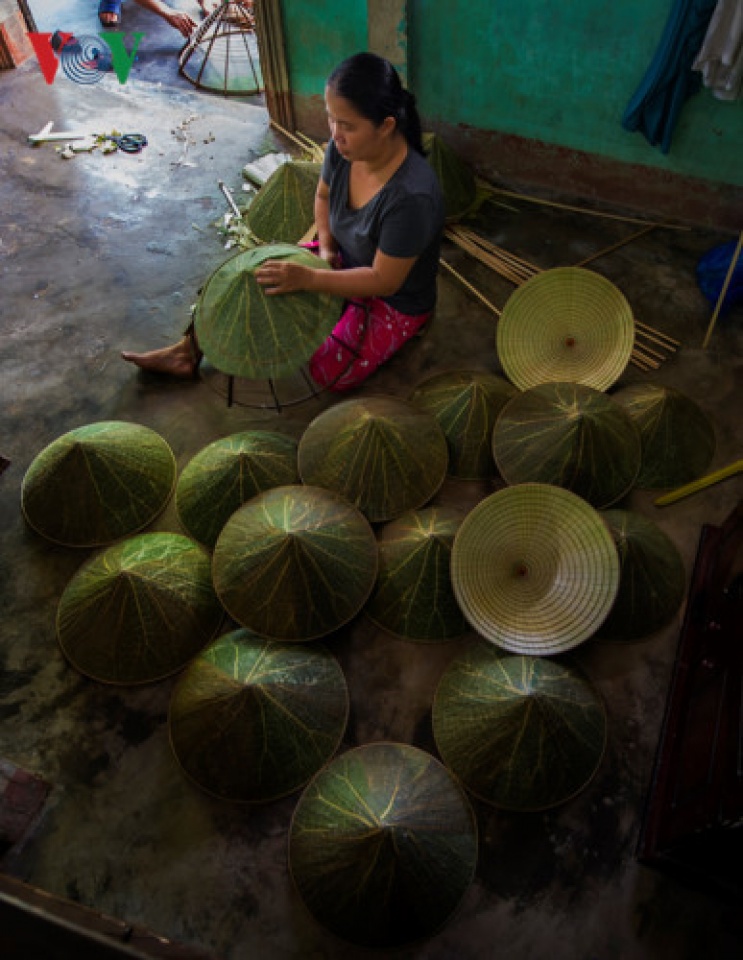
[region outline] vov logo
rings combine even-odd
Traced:
[[[57,30],[54,34],[48,33],[29,32],[28,37],[33,47],[46,83],[51,85],[55,80],[60,64],[65,75],[71,80],[80,84],[91,84],[99,82],[105,73],[114,70],[121,85],[125,84],[131,70],[143,33],[137,31],[131,35],[133,40],[131,52],[127,51],[123,34],[113,31],[104,32],[101,36],[91,35],[76,35]]]

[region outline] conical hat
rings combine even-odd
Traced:
[[[435,696],[433,710],[433,733],[439,752],[444,762],[474,795],[501,808],[522,811],[536,811],[556,806],[580,792],[593,777],[601,761],[606,743],[606,717],[603,702],[594,687],[573,667],[545,658],[502,654],[485,643],[480,643],[451,663],[443,675]]]
[[[317,269],[331,269],[328,263],[305,249],[286,244],[274,244],[240,252],[220,266],[208,279],[198,299],[194,320],[199,345],[208,361],[221,372],[250,379],[279,378],[296,372],[311,356],[330,334],[341,313],[342,302],[340,298],[305,291],[281,295],[268,295],[254,277],[254,272],[268,259],[286,259]]]
[[[374,743],[351,750],[336,758],[311,781],[297,804],[290,831],[289,866],[300,895],[315,919],[338,936],[359,946],[391,948],[421,940],[440,930],[459,905],[474,876],[477,859],[476,820],[466,795],[448,771],[428,753],[406,744]]]
[[[451,548],[462,517],[457,511],[444,507],[431,507],[409,513],[383,527],[378,535],[379,571],[376,584],[365,610],[370,619],[392,634],[406,639],[424,641],[440,641],[459,637],[468,630],[468,625],[458,605],[451,586],[450,569]]]
[[[448,463],[448,450],[443,432],[431,415],[398,398],[378,396],[345,401],[328,408],[311,422],[300,440],[298,455],[299,470],[303,481],[335,491],[357,506],[372,523],[393,519],[428,502],[443,483]]]
[[[497,352],[506,375],[518,387],[524,390],[541,383],[552,381],[578,382],[604,391],[620,377],[629,362],[634,341],[634,322],[631,308],[622,293],[611,281],[587,269],[575,267],[560,267],[538,273],[516,289],[507,300],[497,326]]]
[[[322,164],[305,161],[291,161],[280,165],[267,180],[249,206],[247,214],[247,223],[252,233],[263,243],[283,243],[296,244],[304,237],[314,221],[314,201]]]
[[[136,684],[158,680],[179,670],[209,642],[218,630],[224,615],[212,585],[209,555],[205,550],[187,537],[171,533],[145,533],[116,544],[90,560],[76,573],[62,594],[57,613],[57,633],[63,652],[80,672],[97,680],[115,684]]]
[[[26,472],[21,490],[21,505],[26,520],[36,531],[52,541],[69,546],[86,547],[105,545],[144,528],[163,510],[173,491],[176,475],[176,462],[171,449],[164,439],[149,428],[128,422],[106,421],[80,427],[61,436],[37,455]]]
[[[229,613],[237,622],[263,636],[274,639],[303,641],[323,636],[345,624],[359,612],[370,595],[377,573],[377,546],[373,531],[364,516],[347,501],[328,490],[307,486],[289,485],[259,494],[236,511],[228,521],[218,539],[213,556],[213,573],[216,590]]]
[[[420,383],[409,398],[413,405],[433,415],[445,434],[449,450],[449,474],[462,479],[482,479],[496,474],[491,446],[492,434],[498,414],[504,405],[516,392],[516,388],[503,378],[486,372],[460,370],[435,375]]]
[[[258,637],[242,628],[222,636],[204,649],[185,671],[172,694],[169,715],[170,743],[185,773],[205,791],[227,800],[261,802],[276,799],[300,788],[332,757],[343,736],[348,716],[348,694],[344,676],[335,658],[323,646],[276,643]]]
[[[477,199],[477,186],[474,173],[441,137],[436,134],[428,132],[423,134],[423,145],[426,158],[436,173],[443,193],[447,220],[458,220],[467,215],[475,206]]]
[[[642,463],[636,483],[640,489],[660,489],[684,485],[702,476],[710,465],[715,449],[715,435],[711,422],[696,403],[678,390],[654,384],[634,384],[618,390],[613,396],[639,429],[642,447]]]
[[[493,455],[500,472],[507,483],[539,482],[561,486],[571,490],[598,508],[609,506],[630,491],[640,468],[641,450],[639,431],[621,406],[608,396],[590,387],[572,383],[551,383],[534,387],[514,397],[502,408],[492,435]]]
[[[182,471],[176,487],[176,507],[180,521],[191,536],[211,549],[228,519],[237,508],[257,494],[273,487],[296,483],[299,479],[297,467],[297,444],[292,438],[278,433],[256,430],[232,435],[213,442],[197,453]]]
[[[623,510],[603,511],[602,516],[609,527],[618,549],[620,564],[620,583],[617,597],[609,615],[596,634],[599,639],[632,640],[648,636],[665,626],[679,609],[685,593],[686,579],[684,564],[674,543],[655,523],[637,513]]]
[[[607,616],[616,597],[619,583],[619,562],[613,538],[598,512],[579,496],[556,486],[533,483],[504,488],[481,501],[466,517],[457,534],[452,553],[452,580],[457,601],[474,629],[487,639],[510,652],[536,655],[555,654],[576,646],[594,634]]]

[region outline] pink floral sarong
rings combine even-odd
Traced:
[[[312,378],[318,385],[332,391],[343,392],[360,384],[393,355],[426,324],[432,315],[432,311],[417,316],[401,313],[379,298],[368,298],[347,303],[339,321],[328,338],[313,355],[309,363],[309,371]]]

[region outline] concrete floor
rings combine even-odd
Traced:
[[[360,957],[369,955],[338,942],[312,922],[293,888],[286,866],[286,837],[297,796],[257,809],[213,800],[186,783],[169,751],[166,718],[173,680],[141,688],[108,688],[83,678],[65,661],[55,639],[55,613],[61,591],[89,553],[52,546],[25,527],[18,505],[24,472],[40,449],[68,430],[99,419],[134,420],[158,431],[171,443],[181,467],[212,439],[259,425],[299,434],[331,400],[321,397],[277,413],[226,404],[213,370],[197,383],[174,382],[138,373],[119,359],[120,348],[147,349],[168,343],[188,323],[189,307],[208,273],[227,256],[214,223],[226,209],[217,179],[239,190],[241,165],[282,143],[271,133],[261,102],[236,102],[198,93],[172,67],[181,40],[155,18],[128,4],[126,27],[146,32],[140,57],[125,87],[112,75],[88,88],[61,78],[47,87],[34,60],[0,75],[0,264],[0,401],[3,413],[0,452],[13,462],[0,478],[0,756],[44,777],[52,788],[43,816],[26,839],[0,859],[0,870],[40,888],[210,952],[221,960]],[[477,876],[455,917],[431,941],[396,955],[431,960],[504,956],[516,960],[632,960],[740,957],[743,939],[732,904],[636,863],[634,853],[681,622],[681,612],[668,629],[629,647],[587,642],[576,655],[606,700],[609,722],[608,752],[593,783],[574,800],[544,814],[513,815],[476,804],[482,846]],[[743,312],[740,307],[720,322],[707,351],[700,346],[712,309],[696,286],[694,270],[699,254],[731,237],[707,231],[659,229],[593,263],[624,291],[638,318],[680,339],[683,348],[651,376],[629,366],[620,383],[649,380],[677,387],[695,399],[713,420],[718,439],[713,468],[740,458],[743,442],[740,400]],[[362,618],[329,640],[348,677],[352,707],[344,747],[389,738],[432,749],[430,700],[444,667],[471,639],[425,648],[389,638]],[[417,380],[435,371],[476,364],[498,372],[493,317],[449,278],[441,277],[439,310],[432,329],[387,365],[359,392],[407,395]],[[631,224],[511,200],[508,207],[487,204],[474,225],[496,242],[544,267],[574,263],[636,230]],[[743,482],[739,477],[663,510],[652,506],[653,494],[633,492],[626,504],[656,521],[675,541],[691,573],[701,526],[722,523],[740,499]],[[140,156],[85,154],[63,162],[50,144],[32,149],[25,138],[52,118],[59,129],[74,123],[146,133],[151,143]],[[32,3],[39,28],[98,32],[92,3]],[[458,252],[446,249],[446,257],[501,306],[512,287]],[[493,486],[447,481],[437,499],[472,505]],[[178,530],[171,505],[155,527]]]

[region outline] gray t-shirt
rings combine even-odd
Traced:
[[[322,170],[322,178],[329,187],[329,214],[330,230],[340,249],[345,267],[371,266],[377,249],[389,256],[403,258],[418,257],[401,289],[393,295],[382,298],[397,310],[409,314],[421,314],[433,309],[436,299],[436,283],[441,235],[445,219],[443,198],[436,174],[426,159],[411,147],[405,160],[386,184],[367,204],[357,210],[348,206],[350,163],[341,156],[331,138],[327,148]]]

